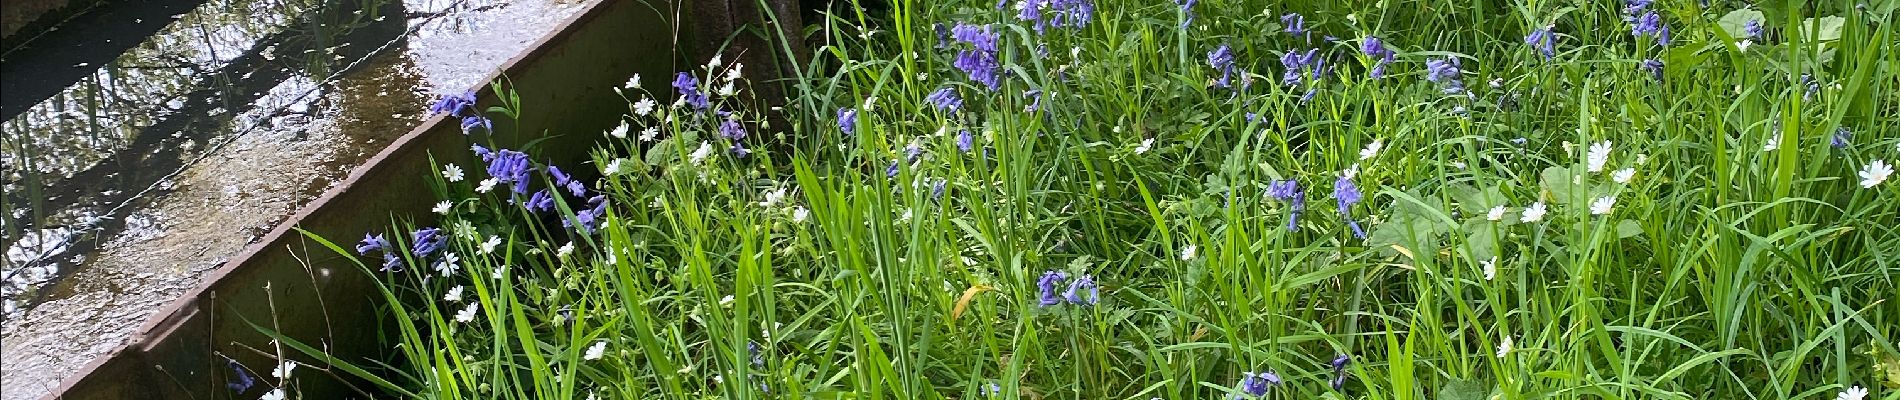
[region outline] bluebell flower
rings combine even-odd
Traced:
[[[479,144],[475,144],[471,146],[472,152],[479,156],[484,162],[492,161],[495,156],[494,153],[485,147]]]
[[[471,115],[462,117],[460,126],[462,131],[465,135],[473,133],[476,128],[480,128],[484,132],[493,132],[493,126],[492,122],[489,118],[479,115]]]
[[[535,212],[544,212],[553,210],[554,206],[554,198],[548,190],[544,189],[535,192],[531,195],[528,201],[523,205],[527,210]]]
[[[1626,0],[1624,10],[1625,14],[1633,15],[1646,10],[1649,5],[1654,1],[1652,0]]]
[[[722,137],[735,141],[742,140],[748,136],[747,132],[742,124],[738,121],[734,119],[727,119],[721,123],[718,129]]]
[[[553,165],[548,165],[547,169],[555,186],[567,189],[576,196],[586,196],[586,189],[584,183],[576,179],[572,179],[568,174],[566,174],[557,167]]]
[[[1044,32],[1046,27],[1052,27],[1078,29],[1083,27],[1092,20],[1094,6],[1091,0],[1024,0],[1019,7],[1018,19],[1031,22],[1032,28],[1039,34]]]
[[[765,367],[765,361],[763,358],[763,353],[761,347],[756,342],[748,341],[747,346],[747,350],[751,357],[751,362],[754,367]]]
[[[933,23],[933,30],[936,35],[938,43],[935,48],[946,48],[949,44],[950,30],[942,23]]]
[[[971,44],[977,50],[988,52],[998,52],[998,36],[994,33],[989,25],[974,25],[963,23],[959,23],[950,30],[952,38],[960,42]]]
[[[837,122],[842,132],[846,135],[852,135],[856,133],[857,118],[858,112],[853,108],[840,108],[837,113]]]
[[[1460,61],[1455,58],[1448,57],[1440,59],[1431,59],[1426,62],[1427,72],[1426,79],[1431,82],[1440,83],[1445,86],[1444,92],[1448,94],[1455,94],[1463,91],[1461,76]]]
[[[1640,68],[1651,74],[1652,78],[1658,81],[1664,80],[1664,63],[1657,59],[1645,59],[1640,63]]]
[[[734,142],[729,148],[729,152],[733,154],[736,158],[740,158],[742,159],[746,157],[751,153],[749,149],[744,146],[742,142]]]
[[[1759,38],[1763,37],[1763,26],[1760,20],[1748,20],[1743,27],[1744,38]]]
[[[1234,69],[1234,57],[1231,49],[1227,44],[1222,44],[1208,54],[1208,64],[1221,73],[1221,77],[1217,80],[1215,86],[1223,88],[1230,87],[1230,81],[1232,73]]]
[[[688,72],[678,72],[672,85],[682,97],[685,103],[697,110],[703,111],[710,107],[710,102],[707,94],[699,90],[699,83],[698,79]]]
[[[1294,179],[1290,179],[1272,181],[1268,187],[1268,195],[1279,200],[1289,202],[1291,206],[1287,228],[1288,232],[1297,231],[1297,224],[1300,214],[1304,211],[1305,203],[1305,198],[1303,190]]]
[[[1835,149],[1845,149],[1851,144],[1852,132],[1846,127],[1839,127],[1831,137],[1830,142],[1830,146]]]
[[[1346,221],[1350,229],[1357,238],[1364,239],[1366,234],[1358,223],[1351,218],[1350,208],[1363,200],[1363,196],[1357,186],[1352,182],[1351,178],[1345,175],[1340,175],[1335,182],[1334,195],[1337,202],[1337,210]]]
[[[1368,76],[1371,79],[1382,79],[1387,73],[1387,67],[1393,61],[1389,59],[1381,59],[1375,63],[1374,67],[1369,71]]]
[[[486,172],[499,182],[512,184],[512,191],[517,194],[525,194],[528,187],[530,174],[532,166],[527,154],[516,151],[503,149],[484,157],[488,163]]]
[[[1064,299],[1071,304],[1083,306],[1093,305],[1099,302],[1099,290],[1092,276],[1084,273],[1071,282],[1063,295]]]
[[[1197,4],[1198,0],[1176,0],[1182,14],[1183,18],[1180,24],[1180,29],[1186,29],[1191,24],[1195,17],[1195,16],[1191,9]]]
[[[474,105],[476,101],[476,96],[474,91],[467,91],[460,94],[450,94],[444,95],[431,105],[428,111],[430,115],[441,114],[446,114],[454,116],[474,113]]]
[[[1548,26],[1545,28],[1535,30],[1525,37],[1525,43],[1536,48],[1546,59],[1554,57],[1554,42],[1556,38]]]
[[[950,87],[944,87],[933,92],[926,97],[926,101],[930,103],[937,109],[949,113],[956,113],[962,106],[963,102],[958,95],[955,89]]]
[[[1820,86],[1817,79],[1811,74],[1804,73],[1799,77],[1801,84],[1806,87],[1803,97],[1803,102],[1811,101],[1814,94],[1818,93]]]
[[[429,227],[412,232],[411,237],[412,254],[417,258],[424,258],[444,248],[447,244],[449,237],[442,232],[439,228]]]
[[[1042,99],[1042,91],[1038,89],[1032,89],[1024,92],[1023,96],[1029,99],[1030,103],[1025,106],[1024,111],[1026,113],[1034,113],[1040,109],[1040,102]]]
[[[1271,371],[1259,373],[1250,372],[1242,373],[1242,379],[1237,386],[1241,392],[1254,397],[1258,397],[1266,395],[1273,386],[1281,383],[1281,379],[1278,375]]]
[[[360,255],[368,256],[371,251],[387,251],[393,247],[386,239],[384,235],[376,234],[366,234],[365,238],[357,244],[356,249]]]
[[[995,53],[975,50],[961,50],[953,63],[954,67],[966,73],[969,79],[975,82],[980,83],[991,90],[999,89],[1001,82],[1000,78],[1001,66]]]
[[[589,208],[577,211],[572,222],[564,219],[563,224],[564,227],[572,228],[574,222],[578,222],[582,228],[580,232],[588,234],[592,234],[599,225],[600,220],[605,217],[607,200],[606,195],[597,195],[588,199]]]
[[[900,161],[893,160],[886,168],[886,174],[888,178],[893,178],[899,175],[900,171]]]
[[[1331,363],[1335,377],[1331,380],[1331,386],[1335,391],[1342,390],[1347,377],[1345,371],[1345,367],[1350,363],[1351,357],[1342,353],[1336,357]]]
[[[923,148],[914,143],[913,144],[907,145],[905,149],[906,157],[906,162],[917,162],[923,154]]]
[[[241,394],[251,388],[255,383],[255,378],[244,369],[241,364],[234,360],[227,357],[227,363],[233,372],[233,381],[226,383],[228,388]]]
[[[1307,33],[1305,24],[1305,20],[1303,16],[1297,13],[1289,13],[1280,17],[1281,21],[1284,26],[1284,32],[1296,36],[1302,36]]]
[[[1632,25],[1632,34],[1637,37],[1650,36],[1654,36],[1662,32],[1664,28],[1659,14],[1654,12],[1647,12],[1639,17]]]
[[[1068,278],[1067,274],[1060,271],[1051,270],[1045,272],[1038,281],[1037,285],[1040,291],[1040,304],[1043,306],[1051,306],[1060,304],[1063,299],[1056,294],[1056,287]]]
[[[960,151],[967,153],[973,149],[973,136],[969,130],[963,128],[956,137],[956,144]]]
[[[987,397],[1001,395],[1002,393],[1002,388],[997,384],[993,382],[989,382],[979,387],[979,395]]]
[[[1362,40],[1361,47],[1361,52],[1367,56],[1382,59],[1388,59],[1394,56],[1392,51],[1386,47],[1382,39],[1372,36],[1368,36]]]

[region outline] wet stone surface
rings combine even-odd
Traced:
[[[199,282],[199,276],[229,260],[388,143],[421,123],[433,94],[480,85],[490,72],[592,2],[578,0],[330,2],[315,0],[211,0],[172,22],[121,57],[0,125],[0,182],[5,264],[0,264],[0,300],[5,308],[0,337],[0,400],[39,398],[98,355],[126,341],[145,320]]]

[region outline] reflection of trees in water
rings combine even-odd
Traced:
[[[6,134],[0,138],[0,182],[5,188],[2,248],[13,249],[27,233],[54,227],[70,233],[60,241],[36,240],[31,254],[47,253],[45,257],[6,261],[0,278],[17,287],[14,276],[31,267],[64,262],[75,255],[88,254],[99,240],[81,240],[108,237],[123,227],[122,218],[151,198],[143,191],[185,167],[187,161],[205,149],[252,128],[265,128],[278,117],[298,118],[316,112],[306,98],[308,83],[283,90],[287,80],[328,81],[334,71],[354,64],[403,36],[402,3],[390,0],[213,0],[61,93],[4,124]],[[20,288],[2,291],[11,299]]]

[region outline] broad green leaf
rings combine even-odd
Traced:
[[[1548,167],[1541,173],[1541,183],[1544,189],[1549,191],[1552,198],[1556,203],[1566,204],[1572,200],[1575,191],[1580,182],[1580,177],[1574,176],[1567,167]]]
[[[1628,219],[1625,219],[1618,222],[1616,226],[1616,230],[1618,238],[1628,238],[1638,236],[1643,233],[1642,229],[1636,221]]]
[[[1489,391],[1486,385],[1477,381],[1463,380],[1451,380],[1441,387],[1435,398],[1438,400],[1485,400]]]
[[[1757,10],[1744,8],[1732,11],[1723,16],[1717,23],[1730,37],[1739,39],[1745,35],[1744,28],[1749,21],[1757,21],[1762,24],[1767,25],[1766,18],[1763,13]]]
[[[1838,40],[1841,36],[1841,31],[1847,21],[1843,18],[1836,16],[1804,19],[1799,28],[1802,40],[1808,42],[1822,41],[1821,42]],[[1818,36],[1814,33],[1818,31]]]

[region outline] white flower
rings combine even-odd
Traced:
[[[759,202],[759,206],[766,208],[774,207],[783,200],[786,194],[786,190],[784,187],[765,192],[764,199]]]
[[[792,209],[791,216],[794,223],[803,223],[809,218],[809,210],[801,206],[797,206]]]
[[[499,266],[494,269],[491,274],[491,278],[499,280],[504,277],[508,267],[509,266]]]
[[[1752,44],[1751,40],[1746,40],[1746,39],[1736,43],[1739,51],[1745,52]]]
[[[1869,394],[1869,390],[1863,387],[1858,386],[1854,386],[1846,389],[1837,394],[1836,400],[1864,400]]]
[[[1496,265],[1499,261],[1499,256],[1494,256],[1491,258],[1482,262],[1481,263],[1482,271],[1484,279],[1488,281],[1494,279],[1496,274]]]
[[[734,83],[728,80],[717,89],[716,94],[722,97],[730,97],[737,93]]]
[[[1779,148],[1780,136],[1779,134],[1771,134],[1764,143],[1762,149],[1763,152],[1775,151]]]
[[[603,357],[608,343],[604,340],[598,340],[588,348],[586,350],[583,356],[583,360],[597,360]]]
[[[597,393],[593,392],[590,391],[586,400],[599,400]]]
[[[1359,153],[1359,160],[1367,160],[1376,156],[1378,152],[1382,150],[1383,145],[1382,139],[1375,139],[1374,141],[1366,145]]]
[[[879,98],[876,96],[868,96],[864,101],[862,107],[862,112],[867,114],[871,113],[874,109],[875,104]]]
[[[501,238],[492,234],[487,240],[480,244],[480,254],[491,254],[502,242]]]
[[[281,388],[275,388],[260,397],[260,400],[285,400],[287,397],[287,393]]]
[[[1607,215],[1612,211],[1615,204],[1615,196],[1604,196],[1596,199],[1590,204],[1590,212],[1594,215]]]
[[[643,98],[633,104],[636,115],[645,116],[651,114],[654,110],[656,106],[656,102],[650,98]]]
[[[1587,154],[1588,172],[1601,172],[1604,168],[1608,160],[1610,151],[1612,150],[1612,143],[1609,141],[1602,141],[1590,146]]]
[[[659,129],[656,127],[649,127],[640,132],[639,141],[648,142],[654,141],[659,133]]]
[[[722,307],[730,307],[736,300],[734,296],[729,294],[722,297],[719,301],[719,305]]]
[[[1521,220],[1524,222],[1536,222],[1541,220],[1547,211],[1546,205],[1540,201],[1539,202],[1535,202],[1523,210]]]
[[[464,286],[458,285],[448,290],[445,294],[443,298],[444,301],[453,302],[461,302],[463,298]]]
[[[732,67],[727,70],[727,74],[723,77],[727,82],[738,80],[742,77],[743,63],[735,63]]]
[[[438,262],[434,269],[440,274],[444,276],[451,276],[458,272],[461,267],[459,265],[459,257],[452,253],[445,253],[444,259]]]
[[[279,364],[272,372],[272,376],[281,379],[287,379],[291,377],[292,371],[299,365],[294,361],[285,360]]]
[[[709,61],[706,65],[707,70],[715,69],[722,65],[723,65],[722,54],[715,54]]]
[[[456,314],[455,319],[458,322],[465,323],[473,321],[479,309],[479,303],[470,303],[463,309]]]
[[[1341,172],[1341,176],[1348,180],[1355,179],[1360,170],[1359,164],[1356,163],[1351,165],[1346,169]]]
[[[464,178],[464,172],[458,165],[452,164],[447,164],[441,174],[448,182],[461,182]]]
[[[624,122],[618,125],[607,133],[611,137],[624,139],[626,138],[630,127]]]
[[[1187,261],[1192,259],[1196,257],[1197,249],[1197,245],[1190,244],[1181,249],[1181,253],[1179,257],[1181,261]]]
[[[1502,221],[1507,211],[1506,207],[1503,205],[1498,205],[1489,210],[1486,216],[1487,220],[1492,221]]]
[[[1514,345],[1512,337],[1506,335],[1499,344],[1496,355],[1501,358],[1503,357],[1512,350]]]
[[[1858,176],[1862,178],[1860,185],[1864,188],[1871,188],[1884,182],[1894,171],[1893,167],[1882,160],[1876,159],[1867,164],[1858,172]]]
[[[1137,154],[1143,154],[1150,150],[1156,140],[1152,138],[1147,138],[1142,141],[1133,151]]]
[[[497,179],[493,178],[481,180],[475,190],[480,193],[487,193],[493,190],[494,187],[499,183]]]
[[[1633,178],[1635,171],[1633,168],[1624,168],[1615,171],[1612,173],[1612,177],[1615,182],[1622,184],[1628,184]]]
[[[452,202],[444,200],[437,203],[431,210],[436,213],[445,215],[449,213],[452,207]]]
[[[557,258],[565,259],[574,252],[574,246],[573,242],[567,242],[560,247],[556,250],[556,254]]]
[[[618,175],[621,171],[623,158],[622,160],[617,158],[609,161],[602,169],[603,175],[609,176]]]
[[[902,224],[909,223],[913,215],[912,210],[908,209],[904,209],[902,213],[898,217],[896,221],[897,223]]]
[[[699,147],[689,155],[689,160],[696,165],[701,164],[713,153],[713,148],[709,142],[702,141]]]
[[[641,76],[637,73],[630,77],[623,86],[629,89],[635,89],[640,88],[641,82]]]

